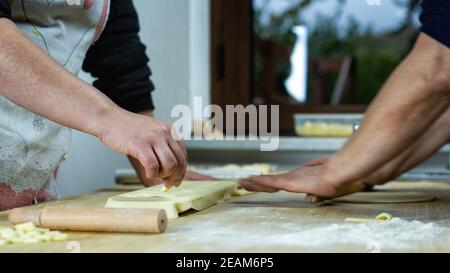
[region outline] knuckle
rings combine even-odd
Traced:
[[[161,176],[167,179],[169,177],[170,177],[176,172],[177,168],[177,163],[166,163],[162,168]]]
[[[150,131],[147,136],[146,136],[144,141],[148,144],[151,144],[157,142],[160,138],[161,134],[157,132]]]
[[[167,136],[170,135],[171,131],[171,127],[168,125],[163,125],[161,129],[161,131],[163,134]]]
[[[147,169],[153,172],[157,172],[159,168],[159,165],[154,159],[147,155],[144,155],[142,158],[142,165]]]
[[[152,161],[152,162],[149,163],[148,168],[152,171],[156,173],[157,171],[158,173],[159,167],[158,163]]]
[[[176,160],[173,160],[169,161],[166,165],[168,171],[171,172],[175,171],[178,167],[179,165],[177,161]]]

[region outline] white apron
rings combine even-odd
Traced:
[[[48,185],[54,181],[53,175],[68,151],[71,137],[70,129],[59,125],[29,111],[13,103],[4,97],[0,95],[0,211],[20,206],[29,205],[37,198],[51,199],[54,194],[49,189]],[[13,20],[22,31],[38,46],[69,71],[74,74],[78,74],[88,49],[99,37],[106,23],[109,10],[109,0],[11,0],[12,16]]]

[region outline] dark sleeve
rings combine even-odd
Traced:
[[[129,111],[138,112],[154,108],[150,92],[154,90],[154,85],[150,79],[151,71],[148,65],[149,59],[145,52],[146,48],[140,40],[138,33],[140,29],[137,13],[131,0],[110,0],[110,11],[108,21],[102,34],[99,39],[89,50],[83,65],[83,69],[98,79],[94,82],[94,86],[101,91],[121,107]]]
[[[11,19],[11,10],[10,1],[8,0],[0,0],[0,18],[7,18]]]
[[[450,0],[424,0],[422,4],[422,13],[420,17],[420,20],[422,24],[421,31],[425,33],[434,39],[450,48]]]

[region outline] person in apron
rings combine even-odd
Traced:
[[[182,143],[171,136],[171,126],[152,118],[153,105],[150,92],[155,88],[149,78],[151,74],[145,49],[138,36],[139,26],[137,14],[131,0],[0,0],[0,197],[0,211],[52,199],[58,196],[54,184],[57,168],[65,158],[69,148],[72,128],[94,135],[104,142],[110,149],[128,155],[139,176],[146,185],[165,182],[168,187],[180,184],[186,172],[186,150]],[[82,68],[97,78],[93,87],[75,77]]]

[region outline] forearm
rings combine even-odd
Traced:
[[[94,135],[99,136],[99,119],[115,109],[119,110],[117,106],[103,94],[70,73],[34,44],[16,27],[14,23],[6,19],[0,19],[0,94],[15,103],[29,110],[60,124]]]
[[[388,163],[364,180],[365,183],[370,184],[382,184],[396,178],[405,172],[415,167],[438,151],[440,148],[448,142],[450,135],[450,111],[449,107],[433,124],[416,142]]]
[[[367,112],[360,128],[341,150],[327,163],[324,175],[324,180],[337,185],[358,181],[373,173],[387,162],[391,161],[400,153],[413,144],[420,135],[430,127],[433,123],[448,107],[450,103],[450,90],[447,77],[450,65],[448,49],[427,37],[422,35],[413,51],[394,73],[384,87]]]

